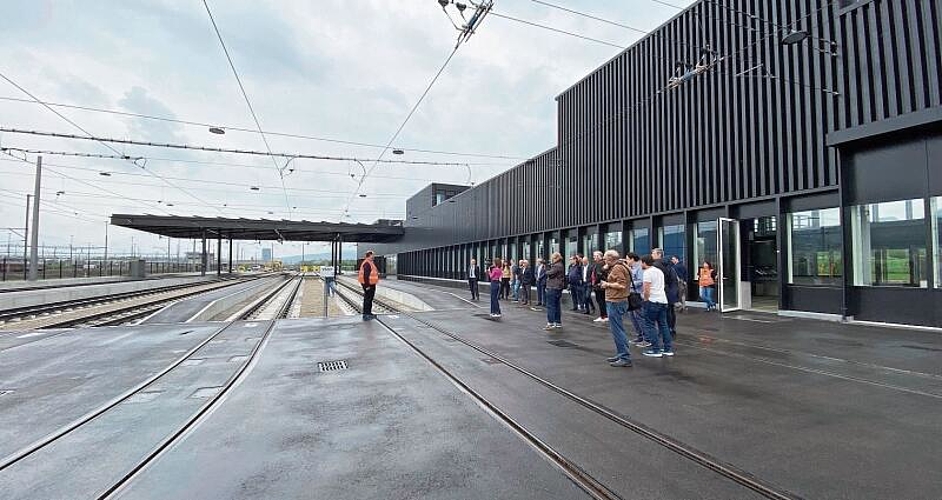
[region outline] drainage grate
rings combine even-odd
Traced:
[[[552,341],[546,341],[550,344],[554,345],[558,347],[578,347],[578,345],[567,341],[565,340],[554,340]]]
[[[339,361],[318,362],[318,368],[320,372],[328,372],[335,371],[344,370],[348,368],[346,360],[337,360]]]

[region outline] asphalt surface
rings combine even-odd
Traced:
[[[385,315],[377,322],[359,322],[357,318],[281,320],[243,380],[205,420],[119,491],[121,498],[579,498],[585,494],[553,465],[383,327],[388,324],[545,443],[623,498],[757,498],[755,493],[635,432],[583,407],[499,362],[405,315]],[[503,302],[503,319],[494,322],[487,316],[486,303],[469,304],[463,290],[384,280],[381,285],[408,291],[440,310],[415,315],[469,341],[682,446],[799,498],[942,499],[942,362],[942,335],[929,332],[839,324],[750,313],[717,314],[693,311],[680,315],[674,359],[646,359],[633,347],[634,368],[610,368],[604,359],[614,351],[609,329],[585,316],[564,311],[563,329],[545,332],[545,313]],[[0,426],[0,461],[99,406],[162,369],[224,325],[188,324],[105,328],[0,335],[0,393]],[[201,361],[173,370],[154,390],[112,410],[87,426],[0,473],[0,498],[93,498],[195,412],[201,405],[200,390],[220,386],[259,338],[268,322],[236,323],[223,342],[209,342]],[[317,362],[347,360],[347,370],[320,373]]]
[[[559,499],[588,498],[581,490],[439,375],[431,371],[427,363],[412,354],[377,323],[363,323],[355,319],[319,320],[281,321],[249,378],[195,434],[166,454],[118,497],[123,498],[190,498],[213,499],[285,498],[468,499],[514,498]],[[348,370],[319,373],[317,362],[346,359]]]
[[[283,281],[284,277],[271,277],[252,280],[237,284],[187,299],[170,305],[143,321],[144,324],[162,324],[187,322],[212,302],[245,290],[256,289],[260,293],[268,287]]]

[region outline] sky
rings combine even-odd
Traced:
[[[556,96],[622,50],[616,47],[568,36],[495,16],[487,17],[472,37],[460,47],[393,144],[403,155],[384,154],[383,159],[456,163],[461,165],[418,165],[374,163],[454,47],[458,33],[436,0],[348,0],[288,1],[208,0],[209,6],[272,152],[361,159],[338,161],[294,159],[279,158],[114,144],[109,148],[99,142],[0,132],[0,147],[89,154],[143,157],[138,161],[45,154],[39,236],[49,258],[77,247],[100,254],[110,213],[142,213],[369,223],[381,218],[403,218],[407,198],[431,182],[477,184],[556,144]],[[232,130],[257,128],[202,1],[152,0],[147,1],[5,0],[0,25],[0,73],[42,101],[175,119],[228,128],[224,136],[210,133],[207,127],[60,107],[54,108],[73,124],[33,101],[28,95],[0,77],[0,127],[81,135],[86,131],[98,137],[267,152],[266,144],[258,133]],[[26,194],[33,192],[35,154],[19,154],[20,159],[0,154],[0,254],[22,252]],[[578,16],[532,0],[496,0],[493,12],[624,46],[639,40],[642,33]],[[554,0],[549,3],[644,30],[653,29],[680,11],[653,0]],[[115,226],[108,228],[109,254],[167,255],[168,240]],[[275,244],[275,256],[301,254],[300,243]],[[261,253],[257,242],[242,242],[237,253],[248,259]],[[192,247],[192,241],[170,241],[171,256]],[[358,145],[277,135],[271,133],[362,143]],[[326,252],[326,245],[307,244],[306,253]],[[673,6],[688,6],[693,0],[672,0]],[[460,22],[454,4],[446,10]]]

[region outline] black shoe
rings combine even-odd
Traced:
[[[619,360],[609,363],[611,367],[632,367],[633,365],[632,361],[619,359]]]

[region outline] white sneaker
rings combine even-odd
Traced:
[[[547,324],[544,328],[544,330],[550,330],[554,328],[554,324],[552,323],[547,323]]]
[[[553,328],[562,328],[562,325],[559,323],[555,323],[554,325],[553,323]]]

